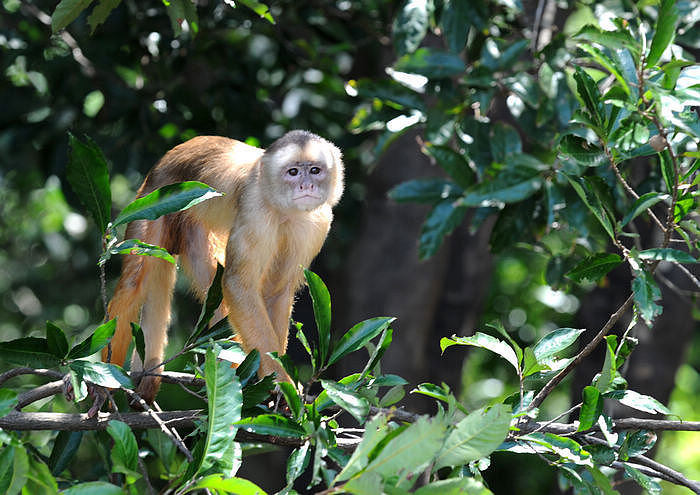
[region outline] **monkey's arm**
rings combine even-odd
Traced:
[[[256,349],[260,352],[261,360],[259,375],[263,376],[275,372],[278,380],[291,381],[286,372],[265,353],[272,352],[284,354],[286,348],[286,332],[288,325],[288,319],[284,328],[284,346],[273,325],[277,323],[272,321],[263,292],[265,288],[265,274],[269,272],[270,266],[274,258],[266,255],[268,251],[272,252],[273,246],[266,245],[259,237],[260,232],[243,229],[238,230],[233,228],[226,250],[226,262],[223,281],[224,302],[228,310],[229,320],[243,347],[246,352]]]

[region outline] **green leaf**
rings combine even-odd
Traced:
[[[171,22],[171,26],[176,36],[180,36],[183,31],[183,24],[186,21],[189,28],[194,35],[198,32],[198,17],[195,4],[190,0],[168,0],[166,9]]]
[[[620,457],[624,460],[641,455],[653,448],[657,440],[657,435],[653,431],[645,430],[640,430],[633,432],[628,432],[620,449]]]
[[[398,106],[402,108],[415,109],[425,111],[425,105],[422,96],[407,88],[394,80],[381,80],[377,81],[368,79],[361,79],[359,80],[351,80],[348,84],[356,90],[359,96],[366,100],[378,99],[384,102],[389,102],[394,106]]]
[[[330,333],[331,319],[331,301],[329,291],[324,283],[318,275],[308,270],[304,270],[304,274],[307,282],[312,300],[314,314],[319,340],[319,362],[315,364],[322,368],[329,353],[331,337]]]
[[[474,2],[462,0],[451,0],[445,4],[440,20],[440,26],[442,27],[443,35],[451,52],[458,53],[464,49],[466,43],[469,30],[471,26],[478,28],[483,27],[484,19],[480,12],[482,4]]]
[[[436,481],[420,487],[412,494],[416,495],[493,495],[493,492],[486,487],[481,481],[471,477],[463,477],[461,478],[453,478]]]
[[[541,189],[543,181],[541,174],[548,167],[530,155],[516,153],[505,157],[506,165],[496,177],[481,184],[477,187],[467,192],[460,202],[461,205],[474,207],[487,206],[499,206],[504,203],[506,204],[519,202],[531,196]]]
[[[84,143],[69,133],[69,159],[66,171],[66,178],[81,202],[93,217],[101,232],[106,232],[111,216],[111,195],[107,162],[99,147],[90,138]],[[63,0],[57,7],[57,12],[65,4],[75,4],[76,9],[81,2]],[[54,27],[54,32],[63,28]],[[57,19],[55,11],[53,22]]]
[[[287,461],[286,478],[288,486],[292,486],[293,482],[300,476],[308,466],[310,461],[310,443],[306,441],[306,443],[292,452]]]
[[[28,479],[29,465],[29,458],[27,453],[23,446],[5,445],[0,451],[0,493],[7,494],[17,494],[21,492],[26,485]]]
[[[119,387],[133,388],[133,384],[127,374],[118,366],[110,363],[96,362],[92,362],[84,360],[74,360],[69,363],[70,370],[74,372],[78,380],[87,382],[109,388],[121,388]]]
[[[140,255],[149,256],[165,260],[176,265],[176,259],[165,249],[156,245],[146,243],[138,239],[130,239],[128,240],[124,240],[113,246],[108,251],[110,255],[118,254],[129,255]]]
[[[417,393],[440,400],[447,403],[449,402],[450,393],[446,386],[442,387],[431,383],[422,383],[410,392],[413,393]]]
[[[219,474],[213,474],[200,479],[193,485],[188,487],[184,493],[190,493],[199,490],[204,490],[205,492],[233,494],[238,495],[264,495],[267,493],[252,482],[246,479],[234,477],[229,477]]]
[[[369,373],[374,372],[375,368],[393,340],[393,329],[390,327],[386,327],[382,333],[374,350],[371,354],[361,374],[363,380]],[[375,383],[382,378],[381,377],[374,381]]]
[[[115,420],[110,420],[106,430],[113,440],[113,445],[111,450],[112,470],[114,472],[126,474],[128,476],[140,477],[138,462],[138,446],[134,435],[130,428],[126,423]]]
[[[253,11],[262,18],[266,19],[269,23],[274,25],[276,23],[269,10],[268,6],[265,4],[256,0],[237,0],[237,2],[241,3]]]
[[[72,22],[79,17],[82,12],[89,7],[93,0],[61,0],[56,7],[51,17],[52,32],[55,33],[64,29]]]
[[[480,409],[471,413],[457,424],[448,436],[442,449],[433,466],[433,471],[446,466],[460,466],[489,455],[504,441],[509,430],[511,418],[510,408],[502,404],[498,404],[488,409]]]
[[[610,271],[622,263],[622,259],[619,255],[612,253],[597,253],[586,258],[576,265],[575,267],[565,274],[565,276],[577,282],[581,282],[587,280],[594,282],[606,275]]]
[[[370,405],[368,401],[352,390],[347,387],[329,380],[321,380],[321,383],[329,398],[337,405],[349,413],[361,424],[369,412]]]
[[[93,35],[97,27],[105,22],[110,13],[121,3],[121,0],[99,0],[99,2],[93,9],[88,19],[88,23],[90,27],[90,34]]]
[[[53,475],[58,476],[66,469],[75,456],[81,442],[84,432],[80,431],[60,431],[54,440],[54,444],[48,461],[48,465]]]
[[[0,388],[0,417],[4,416],[11,412],[18,404],[17,393],[11,389]]]
[[[679,11],[676,5],[676,0],[661,0],[661,5],[658,12],[656,29],[647,58],[646,68],[648,68],[657,64],[665,50],[672,42],[675,36],[676,27],[679,19]]]
[[[687,252],[670,248],[655,248],[642,251],[638,253],[639,259],[648,260],[657,260],[689,264],[698,263],[698,260]]]
[[[615,390],[604,393],[604,397],[614,399],[627,406],[638,410],[652,414],[672,414],[669,409],[657,400],[652,397],[635,392],[631,390]]]
[[[545,335],[535,346],[533,350],[538,362],[557,356],[575,342],[582,333],[586,331],[585,329],[564,328],[560,328]]]
[[[580,137],[572,135],[565,135],[561,140],[559,146],[559,150],[563,155],[568,156],[581,165],[587,167],[596,167],[607,163],[607,158],[603,150],[597,146]]]
[[[255,383],[247,385],[243,391],[243,409],[250,409],[269,397],[271,392],[276,386],[273,375],[269,375]]]
[[[635,218],[659,202],[664,201],[670,198],[669,194],[656,192],[649,192],[639,197],[623,219],[620,225],[623,227]]]
[[[291,383],[285,382],[281,382],[277,384],[282,392],[285,398],[285,400],[290,410],[293,419],[297,420],[301,419],[302,406],[302,402],[298,392],[295,387]]]
[[[676,183],[676,177],[674,169],[672,160],[669,154],[668,150],[664,150],[664,151],[658,154],[662,176],[664,180],[666,187],[667,191],[672,191]]]
[[[632,285],[635,306],[648,326],[652,326],[653,320],[663,312],[663,308],[656,303],[661,299],[661,293],[659,288],[652,275],[644,270],[635,270]]]
[[[81,483],[61,491],[61,495],[123,495],[124,493],[122,487],[107,482],[99,481]]]
[[[521,436],[522,440],[528,440],[534,443],[542,446],[554,453],[560,456],[562,460],[572,462],[578,465],[592,466],[592,457],[579,443],[572,439],[548,433],[542,434],[538,433]]]
[[[470,167],[468,162],[462,154],[458,153],[448,146],[427,145],[425,148],[426,152],[435,159],[442,169],[454,180],[456,184],[465,189],[473,185],[476,179],[476,175]],[[444,194],[440,194],[441,199],[446,199]],[[454,191],[457,196],[462,193]]]
[[[466,345],[478,347],[486,349],[497,354],[506,360],[519,372],[519,362],[515,351],[505,342],[490,335],[480,332],[476,332],[473,336],[467,337],[460,337],[454,336],[451,338],[442,338],[440,342],[440,346],[443,353],[448,346],[455,345]]]
[[[227,477],[232,477],[240,464],[240,450],[233,445],[237,429],[232,426],[241,418],[243,400],[241,386],[235,370],[228,361],[217,359],[216,349],[208,348],[205,359],[205,374],[208,410],[207,418],[206,437],[201,464],[196,474],[203,474],[212,469],[216,472],[221,472]]]
[[[542,371],[549,371],[551,367],[547,364],[538,362],[536,357],[531,347],[526,347],[523,352],[522,369],[522,376],[526,377]]]
[[[594,425],[595,425],[603,411],[604,402],[598,389],[591,386],[586,386],[583,391],[583,401],[579,416],[579,426],[577,431],[584,431],[589,429]]]
[[[427,7],[427,2],[418,2],[410,0],[406,0],[399,11],[395,18],[392,28],[394,45],[396,50],[399,55],[410,53],[416,50],[425,36],[429,26],[429,13]]]
[[[648,492],[649,495],[660,495],[662,492],[659,482],[655,479],[648,476],[629,464],[624,463],[625,474],[629,477],[633,479]]]
[[[187,209],[209,199],[223,195],[209,186],[198,181],[189,181],[164,186],[143,197],[137,199],[127,205],[112,223],[112,227],[142,219],[154,220],[166,214]]]
[[[593,46],[585,43],[578,43],[577,47],[589,54],[595,61],[610,72],[616,79],[627,96],[631,96],[631,91],[628,83],[614,61],[604,53],[604,52]]]
[[[395,477],[404,478],[413,474],[421,472],[430,465],[434,457],[440,450],[443,444],[446,431],[446,425],[436,417],[430,420],[422,416],[416,421],[386,443],[378,454],[365,468],[365,473],[377,473],[385,479]]]
[[[406,54],[400,57],[394,65],[394,69],[400,72],[423,75],[431,79],[436,79],[445,78],[462,74],[466,71],[466,66],[460,57],[454,54],[424,47],[416,50],[415,52]]]
[[[141,362],[145,362],[145,342],[144,333],[141,327],[137,324],[133,322],[130,322],[133,342],[134,342],[134,347],[138,355],[141,360]]]
[[[607,211],[603,202],[595,187],[595,182],[590,178],[585,177],[583,178],[572,177],[566,174],[564,174],[569,182],[586,206],[594,215],[611,238],[615,241],[614,229]]]
[[[57,368],[62,361],[49,351],[47,339],[32,337],[26,337],[10,341],[0,342],[0,358],[6,362],[13,365],[37,368]]]
[[[260,355],[258,349],[254,349],[249,353],[247,354],[245,358],[236,369],[236,373],[240,382],[242,387],[245,387],[248,382],[255,377],[260,365]]]
[[[614,346],[615,348],[616,336],[608,336],[605,338],[606,344],[606,353],[601,371],[594,381],[595,388],[600,392],[604,393],[610,389],[617,369],[616,364]]]
[[[306,438],[306,433],[303,427],[296,422],[286,417],[275,414],[265,414],[257,416],[245,418],[235,423],[235,426],[246,431],[263,435],[267,435],[296,438]]]
[[[63,330],[52,322],[48,321],[46,323],[46,338],[49,352],[61,359],[65,357],[68,352],[69,345]]]
[[[363,347],[368,342],[379,334],[395,320],[395,318],[387,317],[375,317],[359,323],[354,326],[344,334],[335,346],[328,361],[327,366],[331,365],[346,355]]]
[[[366,423],[362,440],[352,454],[346,465],[336,477],[333,484],[347,480],[354,476],[365,468],[369,461],[369,456],[386,436],[389,431],[387,427],[388,417],[383,415],[378,415]]]
[[[588,73],[583,70],[580,66],[575,66],[574,81],[575,79],[578,94],[590,116],[597,125],[602,126],[604,119],[600,107],[601,95],[595,82]]]
[[[452,182],[447,180],[436,178],[431,179],[417,179],[404,182],[396,186],[388,192],[388,197],[394,201],[401,202],[436,203],[443,200],[450,199],[455,199],[462,195],[462,189]]]
[[[612,31],[604,30],[592,25],[585,25],[578,33],[574,35],[574,38],[598,43],[603,46],[610,49],[617,49],[626,48],[635,53],[639,53],[639,43],[626,31]]]
[[[208,290],[197,322],[192,333],[187,340],[186,345],[193,343],[205,332],[212,318],[215,314],[217,310],[221,305],[223,299],[222,280],[224,269],[222,265],[217,262],[217,268],[212,282]]]
[[[423,225],[419,243],[419,259],[425,260],[433,256],[437,251],[441,245],[445,236],[449,235],[462,221],[467,211],[467,207],[463,205],[458,201],[454,201],[446,200],[439,203],[431,210]]]
[[[87,357],[99,351],[108,344],[113,336],[116,329],[116,319],[113,319],[103,324],[102,324],[95,329],[92,334],[79,344],[73,347],[67,354],[67,359],[77,359]]]

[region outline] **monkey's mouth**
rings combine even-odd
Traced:
[[[317,203],[321,200],[321,196],[308,193],[304,193],[306,194],[301,194],[293,197],[293,201],[306,204],[307,203]]]

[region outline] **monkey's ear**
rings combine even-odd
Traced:
[[[335,206],[339,201],[342,195],[344,187],[344,165],[342,159],[342,153],[340,149],[331,143],[328,143],[331,151],[331,155],[333,163],[331,165],[335,175],[335,184],[333,185],[333,189],[330,193],[328,202],[331,206]]]

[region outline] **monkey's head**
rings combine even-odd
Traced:
[[[343,166],[340,150],[330,142],[310,132],[298,130],[289,132],[270,145],[263,154],[262,161],[261,181],[264,181],[267,190],[272,192],[282,207],[306,211],[312,210],[326,203],[333,207],[338,202],[343,190]]]

